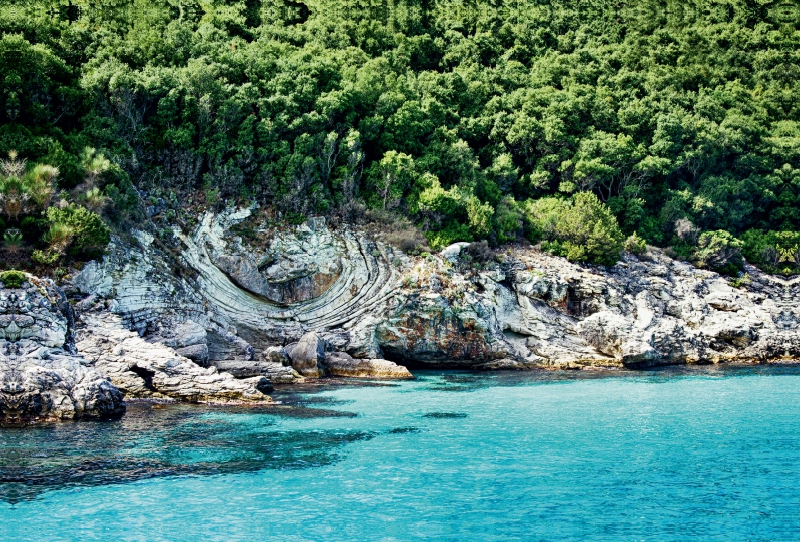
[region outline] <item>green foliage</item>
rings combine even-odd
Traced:
[[[96,257],[110,240],[110,231],[98,214],[84,207],[69,203],[62,198],[58,206],[51,206],[56,190],[55,185],[60,172],[58,168],[45,164],[28,165],[15,151],[10,151],[8,160],[0,161],[0,212],[6,216],[10,227],[3,223],[2,254],[7,263],[24,267],[31,265],[49,266],[68,255],[72,260]],[[100,175],[111,168],[110,162],[92,149],[88,149],[84,156],[86,169],[86,192],[75,191],[74,197],[79,201],[98,210],[106,206],[108,200],[100,188],[94,185],[100,181]]]
[[[493,229],[498,243],[514,242],[523,230],[523,214],[517,202],[510,196],[506,196],[497,204],[493,218]]]
[[[571,207],[571,203],[567,200],[555,197],[547,197],[537,200],[527,200],[523,206],[525,212],[524,216],[525,232],[526,236],[530,241],[535,243],[541,241],[549,242],[557,240],[559,236],[558,231],[558,226],[561,219]]]
[[[32,261],[40,265],[46,266],[50,266],[57,262],[60,259],[62,255],[55,251],[51,250],[43,250],[35,249],[32,253],[31,257]]]
[[[618,261],[623,247],[624,237],[615,218],[608,208],[591,192],[579,192],[569,200],[554,198],[545,198],[526,204],[529,238],[535,241],[541,240],[543,249],[554,254],[564,256],[570,261],[594,263],[604,265],[612,265]]]
[[[5,247],[14,250],[18,249],[22,244],[23,239],[22,234],[18,229],[14,228],[9,228],[4,232],[3,237],[3,243]]]
[[[744,262],[742,255],[743,242],[734,238],[730,233],[724,230],[705,231],[700,235],[697,247],[692,257],[698,266],[706,267],[724,274],[733,274],[740,270]]]
[[[74,255],[98,254],[110,241],[110,231],[98,215],[84,208],[72,205],[62,208],[52,207],[48,208],[45,215],[49,225],[48,232],[45,237],[45,241],[53,247],[64,245],[63,251],[68,250]]]
[[[800,232],[792,231],[777,231],[771,230],[766,232],[758,229],[750,229],[742,234],[741,241],[743,242],[742,253],[746,261],[770,273],[797,274],[800,270]]]
[[[6,288],[14,289],[20,288],[23,283],[27,281],[25,273],[15,270],[9,270],[0,272],[0,282],[2,282]]]
[[[647,248],[645,240],[638,236],[639,235],[635,232],[625,240],[623,247],[624,250],[630,253],[635,255],[639,255],[644,254],[647,250]]]
[[[434,250],[440,250],[456,242],[471,242],[473,238],[467,225],[459,224],[455,222],[450,222],[445,228],[426,232],[425,235],[429,246]]]
[[[79,189],[87,206],[117,221],[135,218],[140,194],[166,189],[211,206],[245,198],[274,206],[285,220],[298,221],[315,212],[353,217],[366,207],[392,210],[413,220],[437,247],[455,241],[512,242],[520,233],[559,246],[574,258],[602,259],[588,245],[553,237],[549,220],[531,223],[530,201],[563,198],[590,191],[607,205],[623,232],[691,257],[696,243],[674,237],[675,221],[689,219],[701,232],[724,230],[739,238],[749,231],[797,231],[800,223],[800,109],[795,102],[800,83],[793,70],[800,33],[769,8],[740,0],[692,0],[677,18],[667,5],[630,2],[546,0],[542,2],[392,2],[378,15],[348,0],[296,2],[215,0],[193,4],[179,20],[169,2],[133,0],[75,14],[64,4],[33,1],[44,9],[0,9],[0,156],[15,148],[27,160],[59,168],[57,191]],[[22,186],[23,175],[9,175],[3,218],[15,221],[41,212],[48,203],[48,187]]]
[[[752,283],[752,279],[748,273],[741,273],[737,276],[731,278],[728,282],[732,287],[737,288],[741,288],[748,285]]]

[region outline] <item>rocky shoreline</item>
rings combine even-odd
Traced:
[[[786,363],[800,357],[797,302],[800,279],[785,280],[747,268],[749,280],[736,285],[724,277],[669,258],[655,248],[640,256],[627,255],[611,268],[576,265],[525,246],[507,249],[484,262],[474,262],[457,244],[436,255],[412,257],[348,228],[333,229],[318,217],[293,229],[259,231],[266,241],[255,245],[235,234],[235,225],[251,217],[251,209],[234,209],[218,215],[206,213],[191,233],[174,227],[169,245],[140,230],[129,243],[114,239],[104,260],[90,263],[58,289],[52,282],[31,276],[18,288],[0,288],[0,421],[13,422],[115,416],[124,410],[122,396],[197,402],[269,404],[272,387],[326,377],[404,379],[419,367],[455,367],[480,370],[530,369],[633,368],[696,363]]]

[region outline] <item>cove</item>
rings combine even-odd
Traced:
[[[0,431],[0,538],[67,540],[110,538],[125,540],[709,540],[787,540],[800,538],[800,467],[800,368],[792,366],[684,368],[645,372],[531,372],[517,373],[421,372],[416,380],[388,384],[350,383],[318,390],[311,388],[273,394],[282,405],[247,409],[133,403],[120,421],[67,423]]]

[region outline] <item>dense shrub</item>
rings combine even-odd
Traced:
[[[19,271],[13,270],[6,271],[0,272],[0,282],[2,282],[7,289],[19,288],[27,279],[25,274]]]
[[[706,267],[725,274],[735,274],[743,265],[742,249],[745,243],[736,239],[728,232],[724,230],[716,230],[703,232],[699,237],[697,247],[693,255],[695,263],[701,267]]]
[[[51,206],[56,192],[55,184],[59,174],[59,169],[46,164],[28,164],[12,151],[8,160],[0,162],[0,211],[8,221],[8,226],[3,229],[1,250],[6,264],[24,268],[32,263],[41,266],[51,266],[65,256],[76,259],[97,257],[110,240],[110,231],[98,214],[82,206],[61,199],[56,206]],[[95,184],[108,161],[92,151],[93,160],[87,163],[85,191],[75,189],[72,197],[65,193],[61,195],[99,209],[107,205],[109,200]]]
[[[612,265],[618,261],[623,247],[624,237],[615,218],[606,205],[601,202],[594,194],[587,192],[579,192],[569,200],[554,198],[544,198],[526,205],[527,219],[530,229],[529,237],[534,241],[545,241],[544,247],[555,254],[562,255],[571,261],[592,263],[604,265]]]
[[[635,232],[626,239],[623,248],[628,252],[635,255],[639,255],[643,254],[647,251],[647,247],[645,241]]]
[[[236,201],[254,201],[274,208],[285,222],[300,223],[311,213],[328,213],[354,219],[366,206],[407,216],[436,249],[456,241],[513,242],[522,231],[576,259],[612,261],[617,242],[601,219],[598,232],[577,231],[574,241],[549,233],[552,223],[530,224],[527,201],[567,197],[589,191],[606,203],[626,236],[635,232],[650,244],[674,247],[674,253],[691,261],[703,231],[724,230],[739,238],[747,230],[790,231],[800,225],[800,109],[790,100],[800,89],[791,53],[800,49],[800,32],[776,14],[780,3],[737,0],[691,0],[674,26],[667,3],[657,2],[643,9],[612,1],[468,2],[457,0],[388,3],[377,21],[351,0],[316,2],[221,0],[188,3],[192,16],[174,18],[174,2],[102,2],[98,10],[75,9],[75,3],[31,0],[25,9],[4,9],[0,21],[0,155],[14,148],[27,160],[59,167],[57,190],[80,191],[69,200],[118,221],[135,218],[138,200],[172,192],[184,201],[216,207]],[[43,205],[49,194],[29,185],[29,200],[19,199],[21,175],[13,175],[3,205],[9,222]],[[592,243],[607,236],[611,241],[607,259]],[[772,261],[770,240],[767,254],[752,257]],[[23,232],[22,254],[31,247]]]
[[[742,253],[746,261],[770,273],[797,274],[800,270],[800,233],[792,231],[765,231],[751,228],[742,235],[741,240],[743,242]]]

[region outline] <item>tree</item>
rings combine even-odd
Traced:
[[[389,150],[380,161],[377,168],[373,169],[373,186],[384,210],[394,206],[411,183],[415,168],[413,159],[407,154]]]

